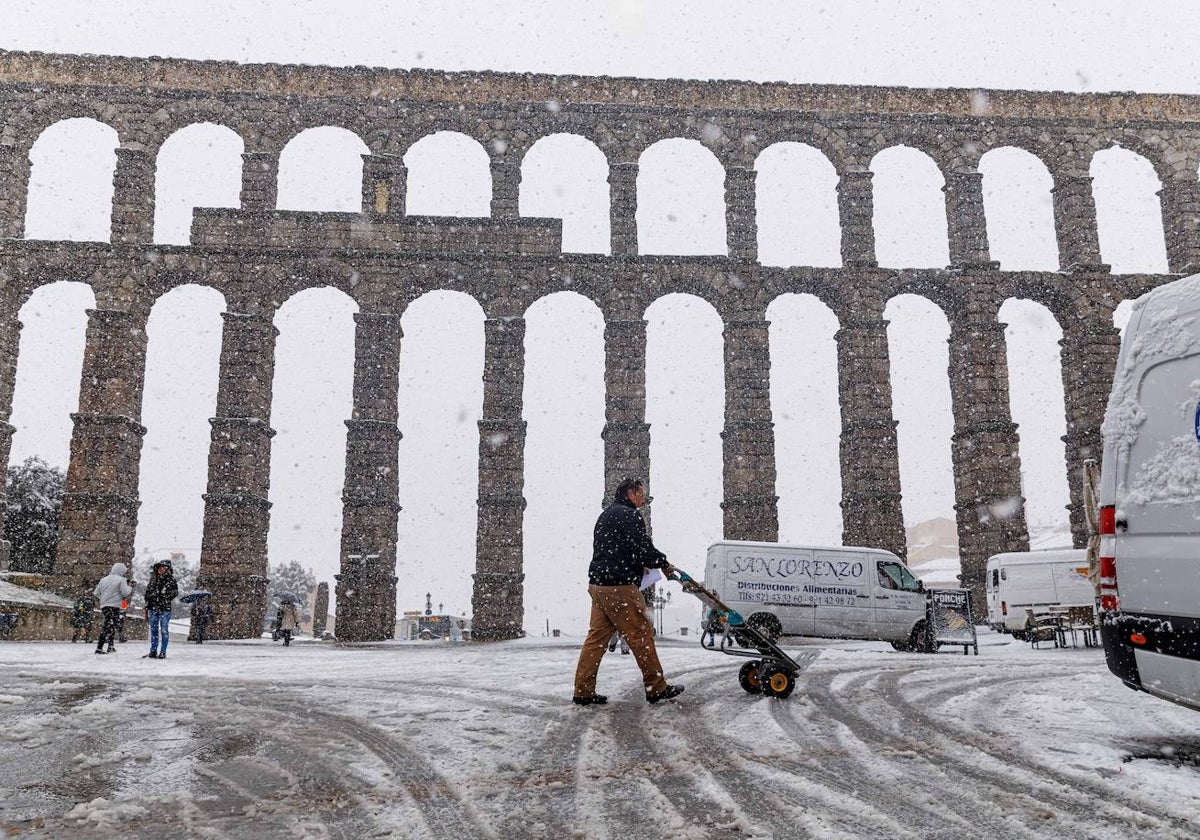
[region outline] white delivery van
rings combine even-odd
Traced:
[[[1123,340],[1103,427],[1104,451],[1101,477],[1099,523],[1100,539],[1101,633],[1109,669],[1131,687],[1200,710],[1200,274],[1159,287],[1136,301]]]
[[[1084,549],[1002,553],[992,556],[986,561],[985,585],[989,626],[996,631],[1021,634],[1025,627],[1028,609],[1039,609],[1054,605],[1092,606],[1095,599],[1094,588],[1089,580],[1086,553]]]
[[[703,585],[715,592],[722,601],[771,638],[786,635],[885,640],[902,650],[926,648],[926,597],[924,587],[895,554],[882,550],[854,547],[823,547],[740,541],[720,541],[708,548]]]

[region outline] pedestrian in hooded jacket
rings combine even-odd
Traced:
[[[113,564],[109,574],[102,578],[93,591],[99,602],[103,616],[103,626],[98,638],[98,645],[95,654],[114,653],[114,640],[120,615],[121,605],[132,593],[132,588],[126,579],[128,569],[126,565],[118,562]]]
[[[639,588],[640,581],[649,567],[663,569],[668,575],[674,571],[665,555],[654,546],[647,533],[645,523],[638,509],[646,503],[645,487],[640,479],[625,479],[615,490],[614,501],[600,516],[595,526],[593,558],[589,567],[589,593],[592,602],[589,630],[581,649],[575,679],[573,703],[580,705],[606,704],[606,696],[596,693],[597,670],[614,632],[619,632],[627,642],[642,673],[646,698],[651,704],[674,697],[683,692],[683,686],[667,684],[655,649],[653,625],[645,613],[645,601]]]
[[[153,659],[166,657],[168,642],[168,631],[173,602],[179,591],[170,560],[160,560],[153,565],[145,593],[146,616],[149,623],[150,649],[148,657]]]

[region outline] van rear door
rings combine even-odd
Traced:
[[[1117,513],[1118,526],[1116,551],[1121,610],[1127,612],[1187,617],[1200,617],[1200,597],[1196,597],[1200,562],[1200,521],[1195,517],[1200,496],[1200,318],[1194,312],[1190,318],[1176,318],[1163,328],[1190,338],[1190,352],[1146,367],[1137,386],[1137,402],[1144,417],[1116,478],[1121,490]]]

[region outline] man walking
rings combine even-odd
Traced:
[[[127,569],[126,565],[118,562],[113,564],[109,573],[99,581],[93,592],[99,602],[103,616],[103,626],[98,638],[98,645],[95,654],[114,653],[114,639],[120,617],[121,605],[132,593],[132,588],[126,579]]]
[[[589,567],[589,593],[592,602],[589,630],[582,647],[576,671],[573,702],[579,705],[605,704],[608,697],[595,693],[599,666],[613,633],[620,632],[627,642],[642,672],[647,701],[653,703],[678,696],[685,689],[680,685],[669,685],[665,680],[654,643],[653,627],[645,612],[645,603],[638,586],[647,568],[662,568],[668,575],[673,571],[664,554],[654,547],[646,531],[645,523],[638,509],[646,503],[645,487],[640,479],[625,479],[616,489],[613,502],[600,516],[595,526],[593,558]]]

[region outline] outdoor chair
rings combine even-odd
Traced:
[[[1058,617],[1048,613],[1036,613],[1031,609],[1026,608],[1026,625],[1025,630],[1027,638],[1035,649],[1039,648],[1042,642],[1052,641],[1056,648],[1063,646],[1063,631]]]
[[[1077,632],[1082,635],[1086,647],[1094,647],[1099,645],[1098,632],[1094,608],[1090,605],[1068,606],[1063,618],[1067,629],[1071,632],[1073,641]]]

